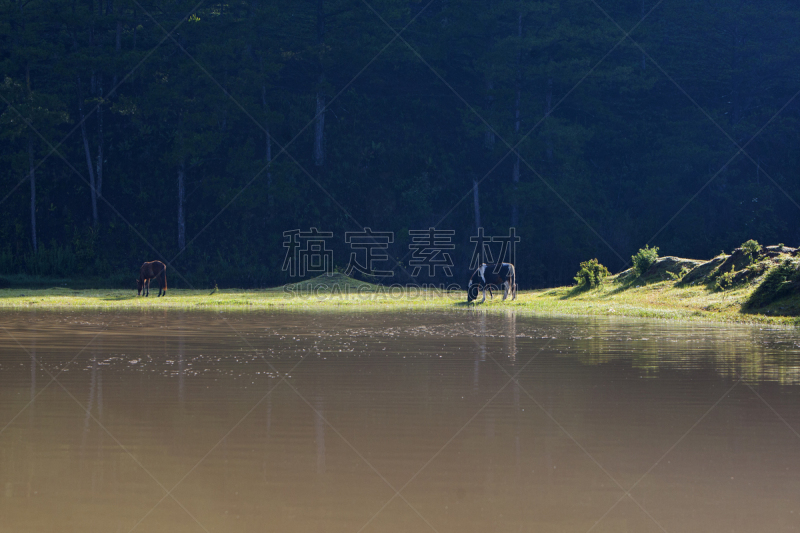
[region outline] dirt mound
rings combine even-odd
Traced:
[[[772,258],[778,257],[779,255],[784,254],[794,255],[799,249],[795,248],[789,247],[782,245],[765,246],[759,254],[758,257],[766,256]]]
[[[656,262],[640,277],[644,281],[657,281],[673,279],[670,273],[680,277],[681,272],[689,272],[706,262],[702,261],[672,256],[665,256],[657,259]]]
[[[759,285],[745,304],[748,309],[771,308],[774,313],[785,315],[800,315],[800,259],[782,257],[786,258],[770,268]]]
[[[324,274],[310,279],[288,284],[285,286],[286,290],[307,292],[312,291],[323,292],[327,292],[335,290],[346,291],[374,291],[378,289],[377,285],[364,282],[354,279],[340,273],[331,274]]]
[[[780,245],[766,246],[758,252],[751,255],[745,250],[741,248],[736,249],[720,263],[702,278],[692,276],[692,279],[700,279],[704,282],[709,283],[713,282],[722,275],[734,272],[730,282],[733,286],[742,284],[760,277],[784,258],[797,252],[797,249]]]
[[[705,282],[709,275],[716,271],[730,256],[726,255],[720,255],[709,261],[702,262],[683,277],[681,281],[682,284],[690,284],[698,282]]]
[[[740,271],[749,266],[753,261],[758,259],[761,254],[760,254],[752,259],[743,249],[737,247],[718,268],[718,273],[724,273],[732,271],[730,270]]]

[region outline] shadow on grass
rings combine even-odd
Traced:
[[[583,285],[573,287],[569,290],[563,295],[558,298],[564,300],[589,292],[589,288]]]
[[[639,280],[637,277],[628,281],[621,281],[616,283],[618,286],[607,293],[602,296],[604,297],[608,297],[616,295],[629,289],[634,287],[634,286]],[[647,285],[644,282],[643,285]]]
[[[800,325],[800,294],[791,294],[776,299],[761,305],[754,304],[752,300],[745,303],[742,307],[740,314],[747,315],[758,315],[774,317],[796,318],[793,322],[796,325]]]
[[[608,292],[597,295],[598,299],[604,299],[618,294],[634,286],[638,279],[634,279],[630,281],[618,282],[611,282],[618,286]],[[561,300],[567,300],[576,296],[589,293],[594,290],[598,289],[591,289],[584,285],[573,287],[565,294],[560,297]]]
[[[121,295],[119,296],[113,296],[105,298],[101,298],[101,300],[106,301],[120,301],[133,300],[137,298],[137,296],[135,295]]]

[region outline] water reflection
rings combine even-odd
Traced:
[[[0,531],[171,531],[221,530],[340,531],[410,531],[432,526],[438,531],[588,531],[660,530],[639,505],[668,531],[789,530],[797,509],[798,436],[785,424],[800,429],[800,343],[794,330],[638,321],[537,319],[513,313],[470,313],[278,314],[219,316],[192,313],[123,316],[84,352],[80,352],[108,319],[99,314],[6,314],[3,321],[29,353],[9,338],[0,338]],[[36,396],[38,369],[31,355],[59,379],[81,405],[55,385]],[[633,489],[631,497],[612,509],[623,493],[618,484]],[[163,487],[173,488],[176,501],[163,501]]]
[[[178,384],[178,398],[179,402],[183,407],[185,399],[185,356],[184,335],[181,333],[178,340],[178,351],[177,355],[178,363],[178,374],[177,378]]]
[[[326,470],[325,439],[324,400],[319,396],[316,401],[314,416],[315,440],[316,445],[317,471],[318,474],[324,474]]]
[[[517,315],[514,311],[508,310],[505,315],[505,334],[507,342],[506,353],[508,360],[513,363],[516,362],[517,350],[516,341],[517,343],[516,322]]]

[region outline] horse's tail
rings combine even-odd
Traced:
[[[164,267],[162,271],[163,281],[163,291],[166,292],[167,288],[166,266],[167,265],[164,265]]]
[[[515,268],[513,264],[509,264],[510,269],[509,270],[511,287],[510,287],[512,294],[512,300],[517,298],[516,297],[516,277]]]

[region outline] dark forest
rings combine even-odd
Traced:
[[[645,245],[658,246],[661,254],[706,259],[752,238],[766,244],[800,245],[800,6],[783,0],[620,0],[509,1],[505,0],[325,0],[303,1],[1,0],[0,10],[0,274],[69,278],[88,275],[112,286],[130,286],[142,262],[159,258],[171,267],[173,287],[263,287],[286,283],[284,231],[316,229],[330,233],[335,269],[343,270],[351,253],[344,234],[367,227],[395,235],[382,269],[394,269],[393,282],[408,282],[410,230],[452,230],[455,281],[464,285],[478,225],[489,235],[506,235],[513,226],[520,237],[515,260],[521,289],[571,283],[580,262],[596,257],[614,273],[630,266],[630,256]]]

